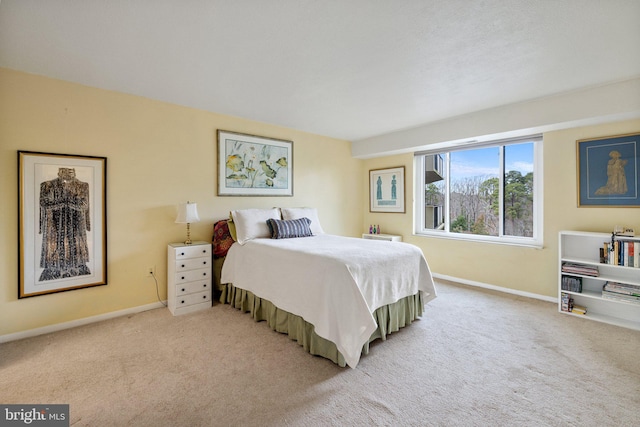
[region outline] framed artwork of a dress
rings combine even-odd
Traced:
[[[640,207],[640,154],[639,150],[640,133],[636,133],[589,139],[577,140],[578,198],[578,207]]]
[[[96,157],[23,151],[18,151],[19,215],[19,286],[18,297],[22,298],[107,284],[106,211],[106,157]]]

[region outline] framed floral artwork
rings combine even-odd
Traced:
[[[293,196],[293,142],[289,141],[226,131],[218,130],[217,134],[218,152],[218,196]]]
[[[18,151],[19,173],[18,181],[19,185],[19,288],[18,297],[22,298],[107,284],[106,213],[106,158],[63,154]]]

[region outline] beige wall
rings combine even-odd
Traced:
[[[160,296],[166,298],[166,247],[169,242],[184,240],[186,231],[185,225],[175,224],[175,204],[189,200],[197,202],[202,222],[192,225],[192,239],[210,240],[213,221],[227,217],[230,209],[282,206],[317,206],[324,231],[335,234],[359,235],[362,225],[362,161],[352,158],[348,142],[251,121],[182,107],[138,97],[77,85],[0,68],[0,197],[3,212],[0,222],[0,336],[153,303],[157,300],[154,281],[146,276],[146,266],[155,266],[160,280]],[[108,285],[22,299],[17,298],[18,276],[17,150],[100,156],[107,156]],[[294,197],[216,197],[216,129],[222,129],[294,141]]]
[[[640,231],[640,208],[577,208],[576,157],[576,141],[580,139],[629,133],[640,131],[640,119],[595,126],[583,127],[545,133],[543,145],[544,169],[544,247],[540,249],[485,243],[480,243],[412,235],[413,171],[413,154],[408,154],[365,160],[362,186],[368,189],[368,170],[405,165],[406,170],[407,198],[407,214],[370,213],[368,207],[368,195],[363,202],[364,224],[380,224],[383,233],[402,234],[405,241],[418,245],[422,249],[431,268],[434,272],[467,280],[552,297],[557,297],[557,270],[558,232],[562,230],[577,230],[610,232],[616,224],[633,227]]]
[[[552,297],[556,297],[557,233],[562,229],[609,231],[617,224],[640,228],[640,210],[627,208],[576,208],[576,139],[640,132],[640,120],[636,120],[546,133],[544,139],[544,247],[540,249],[412,236],[413,156],[408,154],[364,160],[352,159],[349,143],[280,127],[173,105],[133,96],[91,88],[0,68],[0,199],[2,203],[2,218],[0,222],[0,336],[153,303],[156,299],[154,281],[145,275],[146,267],[155,264],[160,282],[160,295],[166,297],[166,244],[184,239],[185,227],[174,223],[176,203],[188,200],[197,201],[202,222],[192,225],[194,239],[210,240],[212,222],[227,216],[230,209],[281,206],[316,206],[323,226],[328,233],[356,236],[365,231],[370,223],[380,224],[383,232],[403,235],[404,240],[420,246],[434,272],[464,279]],[[18,300],[17,150],[101,156],[108,157],[108,285]],[[224,129],[294,141],[294,197],[216,197],[216,129]],[[368,170],[405,165],[406,170],[407,214],[370,214],[368,207]]]

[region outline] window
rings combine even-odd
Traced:
[[[416,202],[414,219],[416,234],[434,235],[445,237],[536,246],[542,246],[542,167],[541,162],[542,136],[534,136],[524,138],[496,141],[441,150],[415,153]]]

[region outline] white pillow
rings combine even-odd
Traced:
[[[282,219],[287,220],[292,220],[306,217],[311,220],[310,229],[314,235],[325,234],[318,219],[317,208],[309,208],[303,207],[301,208],[281,208],[282,215]]]
[[[274,208],[270,209],[247,209],[230,211],[236,228],[237,242],[242,245],[249,240],[257,238],[270,238],[271,236],[267,222],[268,219],[281,219],[280,208]]]

